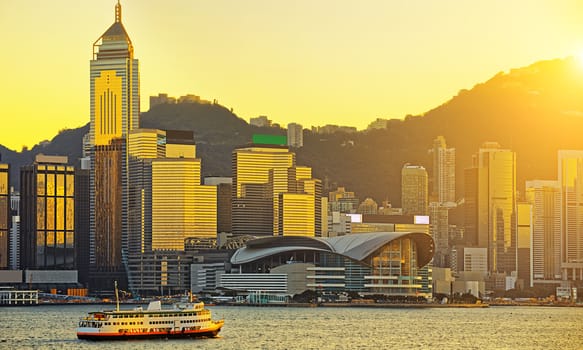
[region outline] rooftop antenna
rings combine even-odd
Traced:
[[[118,1],[115,7],[115,22],[121,22],[121,5],[119,0]]]

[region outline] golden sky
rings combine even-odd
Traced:
[[[538,60],[565,57],[583,52],[583,0],[334,0],[122,0],[123,22],[134,44],[136,58],[140,60],[142,112],[149,109],[148,97],[163,92],[176,96],[192,93],[209,100],[216,99],[244,119],[264,114],[277,123],[299,122],[306,127],[329,124],[351,125],[362,129],[377,118],[402,118],[408,114],[421,114],[448,100],[460,90],[486,80],[498,72],[531,64]],[[0,0],[0,30],[2,34],[0,101],[0,144],[16,150],[55,136],[60,129],[77,127],[89,122],[89,65],[93,42],[113,23],[115,1],[43,0]]]

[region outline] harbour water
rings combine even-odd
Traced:
[[[94,342],[77,340],[75,330],[78,320],[88,312],[103,309],[98,305],[68,305],[64,306],[0,307],[0,349],[172,349],[419,349],[583,349],[583,307],[512,307],[425,309],[318,308],[254,307],[233,307],[219,306],[209,307],[213,313],[213,319],[225,318],[225,325],[218,338],[193,340],[140,340],[116,342]]]

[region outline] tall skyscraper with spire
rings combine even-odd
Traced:
[[[133,45],[122,23],[122,9],[119,0],[115,7],[115,22],[93,43],[93,58],[90,62],[90,143],[91,147],[90,204],[90,269],[94,286],[107,288],[114,274],[118,277],[126,276],[123,266],[126,261],[128,234],[128,193],[127,136],[131,130],[139,127],[140,104],[139,99],[139,67],[138,60],[134,58]]]

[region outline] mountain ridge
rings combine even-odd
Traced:
[[[431,158],[428,152],[436,136],[443,135],[449,147],[456,148],[456,189],[458,198],[463,197],[463,169],[471,165],[471,157],[485,141],[498,141],[502,147],[517,152],[517,186],[522,193],[526,179],[556,179],[558,149],[583,149],[583,138],[579,136],[583,130],[583,70],[573,58],[538,61],[529,66],[499,73],[470,89],[464,89],[447,101],[420,116],[408,116],[402,121],[391,121],[386,129],[361,131],[353,133],[316,134],[304,129],[304,147],[295,150],[299,164],[311,166],[315,177],[322,178],[326,192],[340,186],[356,192],[360,199],[370,197],[379,202],[386,199],[396,206],[400,206],[400,170],[405,163],[424,165],[431,175]],[[285,134],[285,130],[280,128],[259,128],[252,126],[223,106],[216,104],[184,103],[185,104],[158,105],[141,114],[141,127],[153,128],[194,130],[198,156],[203,160],[203,176],[231,176],[231,152],[235,147],[248,144],[253,133]],[[30,164],[37,153],[68,155],[71,162],[81,156],[82,137],[89,130],[87,124],[82,127],[63,131],[50,141],[21,152],[12,151],[0,146],[3,162],[11,164],[12,183],[17,185],[15,177],[20,166]]]

